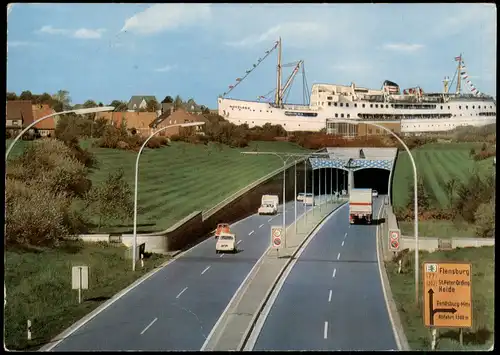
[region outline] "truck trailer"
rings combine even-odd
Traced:
[[[372,189],[356,189],[352,188],[349,197],[349,220],[350,224],[354,224],[359,221],[364,220],[367,224],[371,224],[372,220],[373,208],[373,200]]]

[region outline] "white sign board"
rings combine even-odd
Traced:
[[[283,229],[282,226],[271,226],[271,247],[275,249],[280,249],[283,247],[282,238],[282,233]]]
[[[72,269],[72,289],[76,290],[80,289],[84,289],[86,290],[88,289],[89,277],[89,267],[87,266],[73,266]]]
[[[400,230],[398,229],[389,229],[389,249],[392,251],[398,251],[400,247]]]

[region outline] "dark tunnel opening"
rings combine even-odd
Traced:
[[[326,190],[327,194],[336,191],[338,186],[338,191],[347,190],[347,186],[348,180],[347,173],[344,169],[326,168],[319,169],[314,169],[314,195],[319,195],[320,191],[322,195],[325,194],[325,173],[326,175]],[[312,179],[311,172],[313,171],[308,169],[307,192],[312,192]],[[319,186],[321,181],[321,187]]]
[[[354,188],[370,188],[378,191],[379,195],[380,194],[388,195],[388,185],[389,181],[390,171],[384,169],[370,168],[362,169],[354,172]]]

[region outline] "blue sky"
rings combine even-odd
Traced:
[[[283,42],[283,64],[304,59],[308,84],[320,82],[379,88],[386,79],[396,82],[403,88],[420,85],[425,91],[441,91],[444,76],[453,77],[456,67],[455,57],[462,52],[471,82],[482,92],[496,96],[496,5],[489,4],[203,4],[15,4],[8,9],[8,55],[7,90],[19,93],[23,90],[53,93],[60,89],[68,90],[74,104],[90,99],[108,104],[114,99],[127,101],[133,95],[155,95],[160,101],[167,95],[180,95],[184,99],[193,98],[200,104],[216,109],[217,96],[224,92],[271,48],[280,35]],[[276,51],[231,93],[230,97],[253,100],[276,87]],[[294,83],[288,101],[302,103],[302,76],[298,75]],[[292,69],[286,68],[285,78]]]

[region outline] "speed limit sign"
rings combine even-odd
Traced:
[[[275,249],[281,249],[282,247],[282,242],[281,238],[282,232],[282,226],[271,226],[271,247]]]
[[[399,238],[400,240],[400,230],[398,229],[390,229],[389,232],[389,246],[390,250],[394,251],[398,251],[399,249],[400,243]]]

